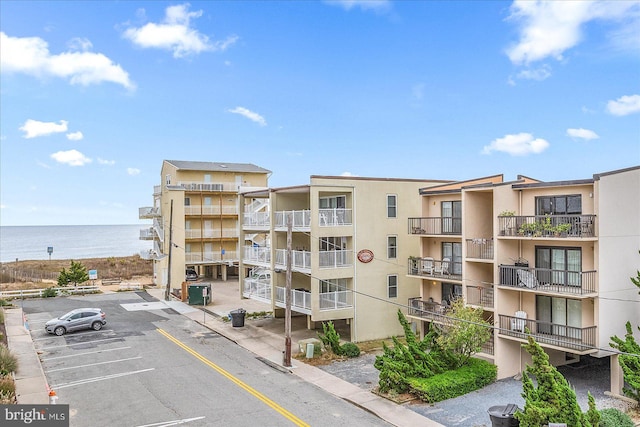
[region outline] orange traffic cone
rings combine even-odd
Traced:
[[[53,404],[52,405],[56,404],[56,402],[58,398],[54,390],[50,390],[49,395],[49,404]]]

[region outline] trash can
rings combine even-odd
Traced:
[[[491,406],[488,411],[492,423],[492,427],[519,427],[519,421],[513,416],[519,409],[517,405],[513,404],[508,404],[506,405]]]
[[[246,310],[245,310],[241,308],[240,309],[234,310],[230,312],[232,324],[233,327],[243,327],[245,318]]]

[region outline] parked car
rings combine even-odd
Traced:
[[[198,279],[198,275],[195,269],[188,269],[190,268],[186,269],[186,281],[195,281]]]
[[[52,319],[46,322],[45,327],[46,332],[60,336],[73,331],[83,329],[92,329],[99,332],[106,323],[106,314],[99,308],[78,308],[80,309],[75,309],[57,318]]]

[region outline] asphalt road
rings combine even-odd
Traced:
[[[122,293],[23,301],[23,308],[50,387],[58,393],[58,404],[70,404],[70,425],[75,427],[116,426],[167,426],[181,424],[189,426],[347,426],[388,426],[375,416],[331,395],[291,374],[264,363],[253,354],[154,300],[145,293]],[[100,331],[81,331],[58,337],[44,332],[44,322],[79,307],[100,307],[107,313],[107,325]]]

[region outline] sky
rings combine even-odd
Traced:
[[[545,181],[589,179],[595,174],[640,165],[640,1],[393,1],[389,0],[285,1],[0,1],[0,225],[56,225],[139,224],[138,208],[153,205],[153,186],[161,184],[160,169],[164,160],[252,163],[273,172],[268,183],[273,187],[308,184],[310,175],[462,180],[504,173],[507,182],[523,175]]]

